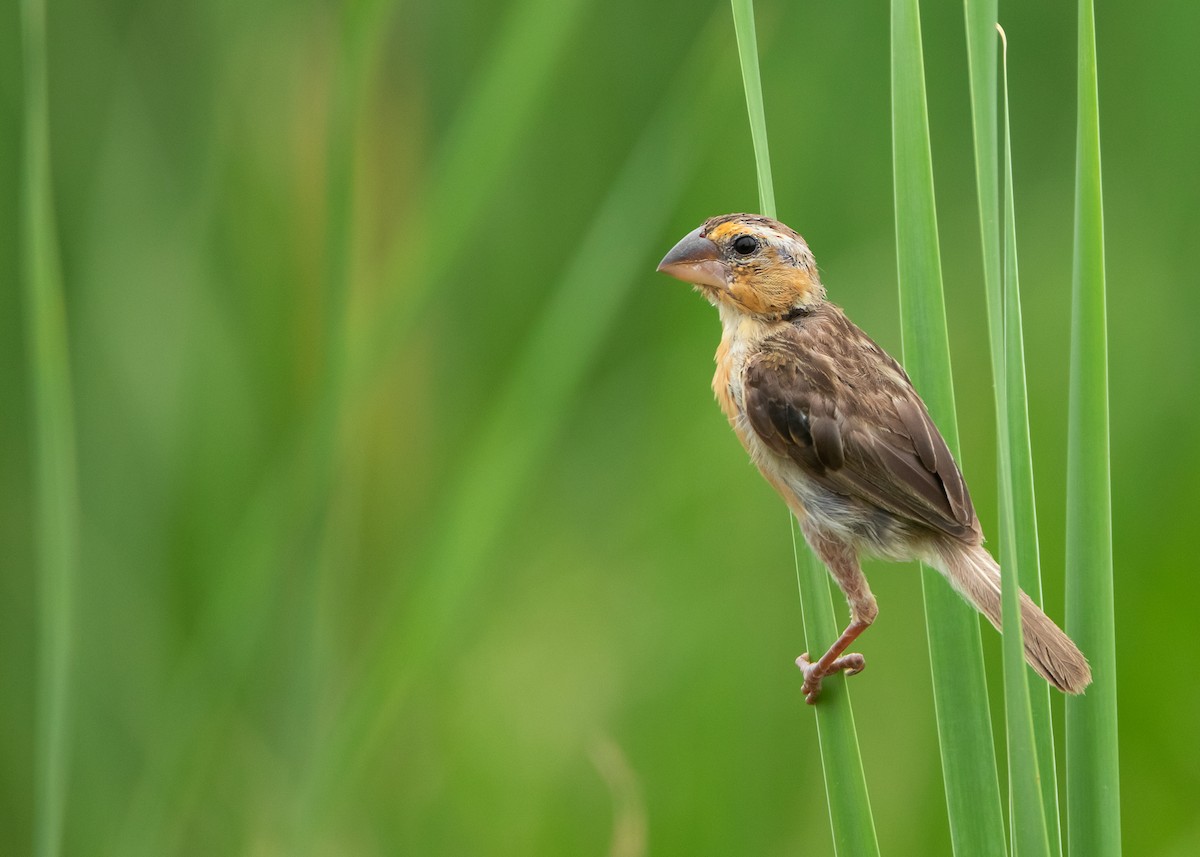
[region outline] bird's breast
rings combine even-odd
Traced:
[[[722,339],[715,356],[716,368],[712,384],[715,396],[722,411],[745,444],[746,440],[739,424],[744,413],[744,395],[742,374],[750,350],[745,342],[727,334]]]
[[[754,342],[735,336],[725,335],[716,354],[716,370],[713,380],[714,393],[721,408],[742,444],[760,470],[783,493],[782,484],[771,478],[779,463],[779,458],[761,440],[750,425],[746,414],[744,372],[747,363],[754,353]]]
[[[716,369],[713,379],[713,389],[717,401],[743,446],[764,477],[776,490],[795,514],[803,519],[804,507],[801,499],[789,483],[788,464],[766,446],[755,433],[745,414],[743,372],[751,349],[746,343],[727,335],[722,340],[716,354]]]

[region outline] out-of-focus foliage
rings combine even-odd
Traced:
[[[73,648],[65,847],[68,854],[640,854],[829,854],[814,722],[792,660],[804,648],[786,512],[740,451],[707,389],[718,327],[710,306],[652,269],[675,240],[710,214],[755,208],[757,191],[728,5],[530,0],[457,4],[49,2],[48,26],[51,151],[74,388],[81,532]],[[1192,673],[1200,583],[1188,560],[1200,471],[1200,336],[1191,247],[1200,222],[1194,89],[1200,74],[1191,7],[1107,5],[1097,19],[1110,316],[1113,511],[1124,837],[1137,854],[1182,855],[1200,850],[1200,745],[1187,739],[1200,708]],[[760,52],[779,215],[810,240],[832,298],[898,355],[886,9],[874,4],[759,2]],[[1008,35],[1030,407],[1047,611],[1060,619],[1075,126],[1075,7],[1023,2],[1000,10]],[[0,7],[0,774],[0,853],[24,853],[31,843],[36,619],[31,403],[17,248],[22,86],[17,3]],[[949,849],[916,568],[869,566],[882,614],[862,643],[872,668],[854,681],[858,732],[882,852],[932,855]],[[922,16],[940,231],[963,461],[986,531],[996,534],[994,438],[961,6],[928,3]],[[998,637],[983,629],[995,708],[1001,705]],[[583,319],[564,342],[545,329],[556,312]],[[580,257],[604,269],[592,278],[575,272]]]

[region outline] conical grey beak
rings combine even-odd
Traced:
[[[730,270],[723,261],[719,249],[715,243],[701,235],[703,226],[691,232],[678,242],[659,264],[656,270],[686,282],[723,289],[727,287],[730,279]]]

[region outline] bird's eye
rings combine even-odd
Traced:
[[[749,235],[741,235],[734,241],[732,246],[736,253],[743,256],[749,255],[755,251],[759,245],[757,239]]]

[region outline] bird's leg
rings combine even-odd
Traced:
[[[836,641],[814,664],[807,653],[802,654],[796,662],[804,674],[803,690],[808,704],[815,704],[820,692],[823,677],[845,670],[848,676],[856,674],[865,668],[865,660],[860,653],[843,654],[850,645],[874,620],[878,612],[875,599],[861,570],[856,553],[852,548],[828,538],[806,532],[806,537],[825,563],[849,601],[851,612],[851,622]]]
[[[795,661],[805,674],[802,689],[809,704],[815,704],[821,688],[821,682],[824,677],[844,670],[851,676],[865,669],[865,659],[860,653],[841,654],[869,626],[869,622],[856,619],[849,625],[838,639],[816,663],[810,662],[808,653],[803,654]]]

